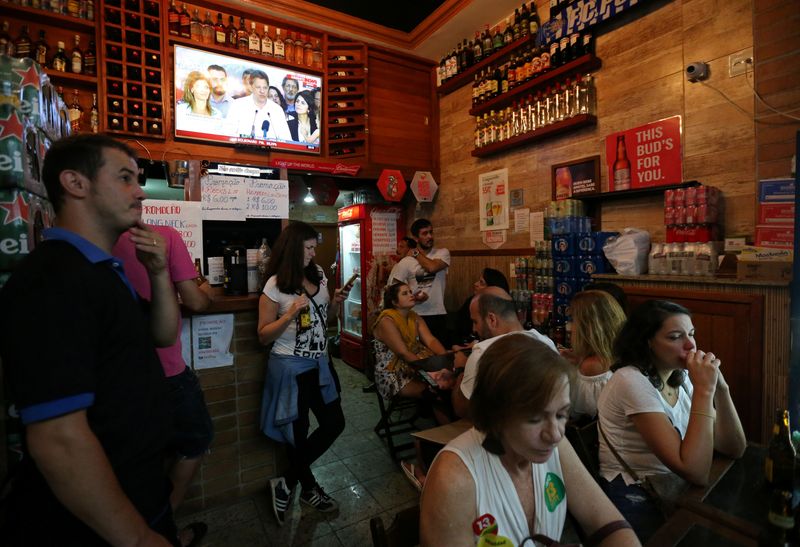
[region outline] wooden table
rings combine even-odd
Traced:
[[[646,543],[647,547],[680,546],[725,547],[739,545],[756,547],[769,531],[767,516],[769,497],[769,490],[764,478],[763,467],[766,449],[757,445],[750,445],[739,461],[715,455],[710,473],[709,485],[705,487],[692,486],[676,501],[677,510]]]

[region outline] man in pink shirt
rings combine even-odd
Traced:
[[[171,446],[175,451],[175,461],[170,470],[170,477],[174,487],[169,500],[174,511],[182,502],[189,485],[199,467],[203,455],[207,452],[213,438],[213,424],[209,415],[197,377],[183,360],[179,325],[177,341],[170,347],[156,348],[171,392],[174,424]],[[198,276],[190,255],[180,235],[175,229],[165,226],[151,226],[161,234],[165,242],[168,273],[183,306],[195,313],[201,312],[208,308],[211,301],[207,293],[196,282]],[[149,301],[151,297],[150,282],[146,270],[136,257],[136,250],[127,231],[119,238],[111,253],[122,260],[125,274],[140,297]],[[198,545],[208,529],[204,523],[192,523],[181,532],[181,540],[184,546]]]

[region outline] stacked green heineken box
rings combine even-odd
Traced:
[[[40,66],[30,58],[21,59],[0,55],[0,289],[4,285],[13,270],[30,252],[41,239],[41,231],[52,224],[54,213],[41,178],[44,156],[52,142],[68,135],[70,131],[66,107]]]

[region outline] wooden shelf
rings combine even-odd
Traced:
[[[350,129],[360,127],[362,127],[366,124],[363,122],[351,122],[353,123],[337,124],[333,124],[329,123],[328,126],[329,131],[337,132],[337,130],[342,129]]]
[[[330,59],[328,61],[328,67],[340,67],[360,68],[364,65],[360,60],[343,60],[339,61]],[[340,48],[341,46],[337,44],[335,47]],[[329,46],[330,50],[333,46]]]
[[[58,14],[50,11],[21,6],[9,3],[3,3],[2,8],[4,16],[14,16],[34,23],[51,25],[70,30],[94,34],[95,30],[95,20],[82,19],[71,16]],[[95,10],[99,11],[99,2],[95,4]]]
[[[558,80],[562,80],[573,74],[589,72],[596,70],[601,67],[601,61],[593,55],[587,54],[559,67],[549,71],[518,86],[501,95],[484,102],[470,109],[469,114],[473,116],[482,114],[496,108],[497,106],[509,103],[514,99],[534,89],[540,88],[549,83]]]
[[[360,143],[365,141],[364,137],[359,138],[337,139],[331,139],[328,146],[333,146],[339,144]]]
[[[560,122],[553,123],[535,131],[530,132],[479,148],[472,150],[471,155],[475,157],[485,157],[529,143],[541,140],[547,138],[579,128],[594,125],[596,125],[597,121],[596,115],[582,114]]]
[[[475,73],[479,72],[480,70],[515,51],[519,47],[533,40],[529,34],[510,43],[494,53],[468,68],[465,72],[458,74],[445,82],[437,88],[437,92],[442,95],[446,95],[471,82]]]
[[[356,90],[344,92],[336,91],[338,92],[328,92],[328,99],[331,100],[339,98],[354,98],[361,97],[364,95],[363,91],[360,91],[356,89]]]
[[[97,76],[90,76],[82,74],[77,74],[69,72],[62,72],[49,69],[45,69],[45,72],[50,79],[55,84],[80,84],[96,86],[98,81]]]
[[[299,65],[285,60],[263,55],[256,55],[230,48],[204,44],[187,38],[173,35],[169,35],[168,40],[170,44],[177,44],[207,51],[212,53],[250,60],[259,63],[286,68],[295,69],[299,70],[305,73],[321,76],[325,74],[323,70],[318,69],[304,65]]]
[[[328,76],[328,82],[332,84],[339,83],[361,83],[366,79],[362,76],[351,76],[347,77],[341,76]]]
[[[354,106],[352,107],[332,107],[328,109],[329,117],[335,117],[340,114],[353,113],[363,112],[366,109],[363,107]],[[336,124],[331,124],[332,127]]]
[[[629,199],[661,193],[666,190],[686,188],[700,186],[700,182],[693,180],[670,185],[663,185],[644,188],[607,192],[600,193],[581,196],[575,196],[572,198],[587,202],[596,202]]]

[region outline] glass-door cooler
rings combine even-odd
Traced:
[[[345,283],[354,273],[358,273],[359,277],[355,282],[349,294],[348,299],[343,302],[342,317],[342,331],[359,339],[362,339],[362,298],[361,267],[362,263],[361,222],[357,222],[340,226],[339,231],[340,250],[341,256],[340,283]]]

